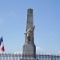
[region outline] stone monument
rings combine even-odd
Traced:
[[[25,42],[23,46],[22,59],[23,60],[36,60],[36,47],[34,43],[34,32],[35,26],[33,24],[33,8],[32,10],[31,8],[27,10],[27,22],[26,27],[25,38]]]

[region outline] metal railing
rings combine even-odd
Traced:
[[[8,54],[10,53],[6,54],[7,53],[3,54],[4,53],[0,54],[0,60],[21,60],[23,56],[19,53],[20,54],[13,54],[15,53],[11,54],[13,53]],[[51,55],[41,54],[37,55],[39,54],[36,55],[36,60],[60,60],[60,55]],[[29,59],[30,58],[26,59],[29,60]]]

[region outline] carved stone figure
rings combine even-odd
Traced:
[[[33,33],[35,26],[32,26],[34,27],[29,27],[31,28],[27,29],[26,34],[28,40],[31,40],[32,36],[33,38]]]

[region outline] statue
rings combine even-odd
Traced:
[[[26,34],[28,40],[30,41],[33,36],[33,32],[35,27],[34,25],[33,27],[31,27],[28,29],[27,30],[25,34]]]

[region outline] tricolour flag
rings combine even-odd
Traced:
[[[0,41],[0,49],[4,52],[5,51],[3,42],[3,38],[1,36]]]

